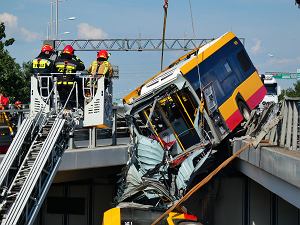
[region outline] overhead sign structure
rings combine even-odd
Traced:
[[[300,79],[300,73],[283,72],[282,72],[266,72],[266,75],[271,75],[274,77],[272,78],[279,79]]]

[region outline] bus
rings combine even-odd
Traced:
[[[204,111],[200,110],[205,114],[205,123],[209,125],[208,129],[213,136],[212,137],[216,144],[222,140],[239,125],[244,120],[249,119],[251,110],[255,109],[263,99],[267,91],[261,80],[257,71],[250,59],[242,43],[232,32],[228,32],[217,39],[185,55],[174,62],[164,70],[127,95],[123,100],[124,104],[133,107],[137,107],[145,98],[155,100],[157,93],[161,93],[173,86],[177,86],[175,92],[167,94],[168,98],[161,97],[160,105],[164,107],[164,102],[168,102],[172,101],[174,109],[182,114],[182,119],[186,129],[199,126],[200,122],[195,120],[200,107],[200,102],[204,102]]]
[[[262,109],[269,105],[270,104],[275,103],[276,105],[279,101],[278,100],[279,96],[281,93],[281,88],[278,84],[276,80],[273,76],[272,74],[267,74],[261,74],[260,76],[267,90],[267,92],[264,98],[259,106]]]
[[[217,39],[184,55],[123,98],[126,119],[129,125],[131,136],[131,145],[129,149],[130,158],[122,182],[125,182],[118,198],[118,202],[126,201],[158,205],[171,203],[179,199],[185,192],[189,186],[193,176],[200,173],[209,163],[215,147],[239,126],[243,120],[249,120],[250,112],[257,107],[266,94],[266,90],[242,43],[232,32],[228,32]]]

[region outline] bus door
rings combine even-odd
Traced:
[[[161,103],[157,102],[154,107],[149,107],[139,114],[139,115],[146,127],[151,129],[141,130],[141,134],[156,139],[158,142],[160,138],[166,143],[170,143],[175,141],[172,147],[171,155],[176,155],[186,150],[180,139],[177,133],[179,125],[176,127],[176,131],[173,125],[174,121],[173,115],[169,109],[171,109],[165,106],[166,102],[166,98],[159,101],[163,102]],[[167,97],[169,102],[172,102],[172,99],[169,97]],[[183,130],[187,130],[186,126]],[[179,110],[175,108],[174,110]],[[163,145],[163,143],[160,144]]]
[[[198,106],[191,93],[190,93],[187,88],[180,91],[178,91],[159,101],[157,108],[164,121],[167,125],[168,129],[160,133],[162,138],[167,141],[171,141],[176,140],[176,149],[173,149],[175,155],[183,151],[185,151],[192,146],[200,142],[199,136],[194,127],[195,116],[197,112]]]
[[[175,144],[173,145],[171,154],[176,155],[187,150],[189,148],[196,144],[200,143],[200,138],[194,126],[196,115],[198,111],[198,104],[192,95],[192,94],[186,87],[185,89],[166,95],[162,98],[154,102],[146,108],[139,112],[139,116],[142,121],[148,129],[144,130],[140,130],[141,134],[149,137],[154,135],[161,139],[167,143],[175,141]],[[147,132],[147,130],[152,132]]]

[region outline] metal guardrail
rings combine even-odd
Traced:
[[[2,112],[8,113],[12,113],[10,114],[17,113],[29,113],[30,109],[29,111],[29,108],[24,108],[26,109],[10,109],[0,110],[0,113],[4,113]]]
[[[271,136],[269,137],[274,139],[272,141],[280,142],[279,143],[280,148],[281,147],[285,147],[291,150],[300,150],[299,135],[299,108],[300,98],[286,98],[283,104],[281,111],[283,118],[281,122],[280,139],[278,134],[278,139],[276,139],[276,135]],[[276,134],[276,131],[273,132]]]
[[[263,129],[267,128],[276,123],[276,125],[268,131],[267,130],[265,134],[264,140],[273,145],[277,146],[282,147],[289,150],[300,151],[300,123],[299,118],[300,102],[300,98],[285,97],[284,101],[277,105],[272,105],[261,113],[259,117],[254,117],[248,122],[248,126],[247,134],[253,137],[257,136],[257,130]],[[276,116],[277,120],[273,120]],[[274,121],[272,125],[272,120]]]

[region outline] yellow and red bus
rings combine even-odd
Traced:
[[[184,55],[133,91],[123,99],[126,117],[130,127],[132,145],[129,149],[130,158],[127,164],[127,169],[122,180],[124,184],[119,192],[118,202],[131,202],[152,205],[156,207],[163,207],[181,198],[192,183],[193,177],[206,172],[209,165],[213,147],[217,145],[239,126],[243,120],[249,119],[251,110],[258,106],[266,94],[266,90],[242,43],[233,33],[229,32],[209,43]],[[115,224],[120,224],[118,220]]]
[[[181,57],[164,70],[147,81],[128,95],[123,100],[125,105],[130,105],[135,109],[145,99],[152,95],[153,99],[157,99],[156,93],[160,93],[171,85],[177,85],[178,92],[185,88],[186,90],[184,95],[176,96],[176,102],[173,96],[174,101],[182,110],[186,117],[187,129],[195,128],[199,125],[199,121],[195,121],[196,117],[196,110],[199,108],[202,97],[205,101],[205,110],[207,114],[206,121],[211,120],[207,122],[215,136],[219,137],[216,142],[221,141],[226,135],[234,130],[244,119],[248,119],[251,111],[259,105],[266,93],[266,89],[263,84],[256,69],[250,59],[242,43],[232,32],[228,32],[217,39]],[[193,104],[193,109],[189,110],[191,104]],[[189,96],[186,102],[186,95]],[[131,114],[137,111],[134,109]],[[172,95],[168,98],[172,100]],[[163,99],[160,103],[165,102]]]

